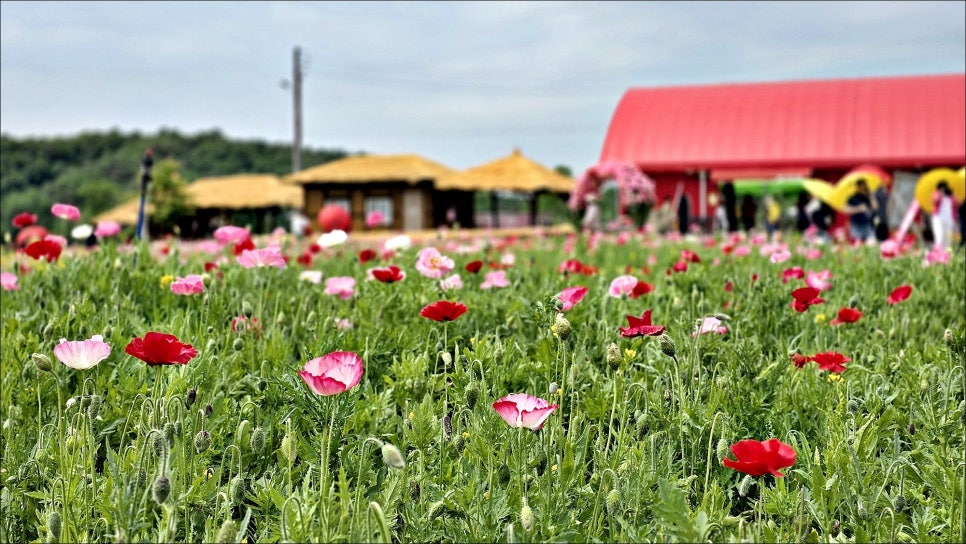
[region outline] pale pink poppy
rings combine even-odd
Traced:
[[[221,244],[224,245],[242,243],[250,237],[248,229],[231,225],[226,225],[216,229],[213,234],[214,238]]]
[[[628,275],[623,275],[614,279],[609,286],[608,293],[611,297],[619,298],[623,296],[630,295],[634,290],[638,282],[636,277]]]
[[[270,266],[282,269],[286,268],[286,263],[281,254],[280,249],[276,246],[270,246],[266,248],[251,250],[243,250],[241,255],[236,258],[237,262],[242,266],[247,269],[258,267],[265,267]]]
[[[882,242],[879,247],[880,250],[880,254],[883,259],[889,259],[894,258],[898,256],[900,252],[900,248],[899,243],[893,239],[889,239]]]
[[[515,262],[515,255],[511,253],[505,253],[501,258],[501,265],[508,267],[514,266]]]
[[[360,382],[364,372],[362,359],[356,353],[339,351],[308,361],[298,373],[313,392],[319,395],[329,396],[339,394],[356,386]]]
[[[426,277],[433,278],[441,278],[452,271],[455,266],[454,260],[444,256],[434,247],[426,247],[419,251],[415,266],[418,271]]]
[[[488,272],[485,276],[485,280],[480,285],[480,289],[500,288],[510,286],[505,276],[505,271],[500,271]]]
[[[203,293],[205,288],[202,275],[192,274],[184,277],[178,277],[171,283],[170,288],[171,292],[176,295],[191,295]]]
[[[767,242],[767,235],[763,233],[757,233],[750,236],[749,243],[754,246],[761,246]]]
[[[944,265],[948,263],[950,259],[950,255],[943,247],[933,247],[926,255],[923,263],[924,267],[933,264],[942,264]]]
[[[339,318],[335,317],[337,318],[333,318],[336,329],[341,331],[344,330],[353,330],[353,325],[348,319],[344,318]]]
[[[108,357],[111,352],[111,348],[103,339],[102,335],[94,335],[91,339],[80,341],[68,341],[62,338],[53,351],[55,357],[65,365],[73,369],[84,370],[91,368]]]
[[[749,246],[745,245],[740,245],[742,246],[735,247],[732,253],[733,256],[738,257],[746,256],[750,254],[751,250]]]
[[[787,249],[784,249],[772,252],[769,258],[770,262],[777,264],[785,261],[791,258],[791,253]]]
[[[351,298],[354,294],[356,281],[353,277],[334,277],[326,279],[326,283],[325,294],[334,295],[338,296],[343,299]]]
[[[817,248],[811,248],[805,251],[804,256],[806,260],[815,260],[821,258],[822,254],[823,254],[821,250]]]
[[[463,283],[459,274],[454,274],[446,278],[440,280],[440,288],[444,291],[461,289],[463,287]]]
[[[584,298],[588,291],[588,288],[581,286],[573,286],[565,289],[556,295],[562,305],[559,311],[566,312],[571,309]]]
[[[830,289],[832,287],[830,281],[832,273],[827,269],[818,272],[810,271],[805,273],[805,282],[807,286],[823,291]]]
[[[759,252],[760,256],[769,256],[777,252],[783,251],[787,251],[787,245],[782,243],[774,242],[765,243],[759,247]]]
[[[692,336],[702,335],[710,333],[725,334],[728,329],[721,324],[721,320],[713,316],[709,316],[704,318],[700,324],[695,326],[695,330],[693,331]]]
[[[493,403],[493,409],[513,428],[527,428],[535,431],[541,429],[549,415],[558,408],[557,404],[551,405],[544,399],[524,394],[510,394]]]
[[[97,223],[96,227],[93,234],[99,239],[107,238],[115,236],[121,232],[122,226],[118,223],[114,221],[102,221]]]
[[[0,272],[0,286],[4,290],[18,290],[21,288],[18,284],[19,279],[17,275],[13,273],[7,272]]]
[[[56,217],[72,221],[76,221],[80,219],[80,213],[78,208],[71,205],[59,203],[55,203],[51,209],[51,213]]]

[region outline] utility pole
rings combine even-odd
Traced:
[[[302,119],[301,96],[302,76],[301,49],[297,45],[293,52],[293,102],[294,124],[294,137],[292,153],[292,167],[293,173],[297,172],[301,170]]]

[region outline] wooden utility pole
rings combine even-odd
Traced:
[[[300,47],[295,47],[293,54],[293,102],[294,124],[294,137],[292,153],[292,169],[293,173],[297,172],[301,170],[302,121],[301,93],[302,79],[301,50]]]

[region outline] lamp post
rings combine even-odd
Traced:
[[[152,149],[147,148],[141,162],[141,191],[136,234],[139,240],[147,240],[148,235],[145,218],[145,205],[148,186],[152,179],[153,154]]]

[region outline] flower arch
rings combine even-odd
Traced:
[[[567,205],[573,211],[578,211],[586,206],[586,200],[588,195],[597,193],[604,182],[612,179],[616,181],[618,188],[618,210],[621,215],[626,214],[628,209],[643,204],[647,209],[656,201],[655,185],[652,179],[632,165],[614,161],[608,161],[596,165],[588,169],[576,182]]]

